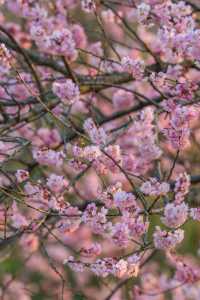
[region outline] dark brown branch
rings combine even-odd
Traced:
[[[85,93],[93,91],[99,91],[107,88],[113,85],[127,83],[135,79],[130,74],[126,73],[112,72],[114,73],[108,74],[98,75],[94,77],[85,75],[74,74],[80,84],[81,93]],[[58,63],[52,58],[46,55],[40,54],[34,51],[21,48],[26,56],[34,63],[39,66],[48,67],[66,76],[66,75],[70,77],[70,75],[65,66],[63,66],[59,63]],[[19,48],[8,38],[3,35],[0,35],[0,43],[6,44],[6,47],[16,52],[20,53]],[[157,63],[152,65],[147,68],[155,71],[159,71],[161,70]]]

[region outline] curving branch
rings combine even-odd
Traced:
[[[95,76],[91,76],[76,74],[75,75],[79,84],[80,90],[82,94],[94,91],[96,92],[113,86],[114,85],[127,83],[134,80],[134,79],[130,74],[122,72],[123,73],[114,72],[110,74],[109,73]],[[40,54],[35,51],[27,49],[21,48],[26,56],[35,64],[39,66],[42,66],[50,68],[66,76],[71,76],[65,66],[63,66],[55,61],[52,57],[45,56]],[[6,47],[20,54],[19,47],[8,38],[1,34],[0,37],[0,43],[6,44]],[[149,69],[157,71],[161,70],[161,66],[157,64],[152,65],[147,68]]]

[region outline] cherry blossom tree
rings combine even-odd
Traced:
[[[200,300],[199,230],[200,214],[199,190],[200,176],[200,100],[200,2],[192,0],[21,0],[0,0],[0,27],[0,240],[0,284],[0,300],[58,299],[63,300],[130,300]]]

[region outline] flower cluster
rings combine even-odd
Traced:
[[[140,80],[143,79],[144,75],[144,70],[145,64],[144,66],[144,61],[140,60],[135,60],[129,57],[125,57],[127,56],[123,57],[122,62],[121,60],[122,69],[127,72],[131,74],[136,80]]]
[[[174,192],[175,190],[175,202],[178,204],[182,202],[187,194],[188,194],[190,187],[190,176],[186,173],[181,173],[176,180],[175,185]]]
[[[168,232],[164,230],[162,230],[158,227],[157,226],[155,233],[154,231],[153,237],[155,248],[163,250],[170,250],[174,248],[179,244],[181,243],[184,238],[184,231],[180,229],[178,229],[173,232]]]
[[[189,124],[190,122],[196,115],[195,111],[192,109],[188,109],[184,107],[176,106],[174,110],[171,112],[171,116],[169,124],[169,127],[164,129],[163,131],[166,136],[169,140],[174,148],[176,149],[180,149],[188,145],[190,134],[190,128]]]
[[[78,100],[79,100],[80,94],[80,92],[78,86],[70,79],[66,79],[68,80],[62,81],[54,82],[52,87],[53,91],[61,100],[65,105],[70,105],[74,103]]]
[[[86,12],[88,12],[88,13],[93,11],[95,8],[95,4],[94,0],[81,0],[82,9]]]
[[[162,222],[167,226],[171,228],[175,228],[179,227],[184,224],[188,217],[188,206],[184,203],[178,204],[170,203],[166,205],[166,206],[164,209],[164,217],[162,218]]]
[[[63,151],[60,151],[58,152],[51,149],[45,148],[41,148],[43,149],[34,149],[33,151],[33,155],[34,159],[40,163],[40,164],[44,165],[61,166],[63,162],[64,156],[65,158]]]
[[[99,259],[97,260],[93,263],[89,264],[85,264],[80,262],[75,261],[74,257],[71,256],[64,260],[64,264],[68,264],[75,272],[83,272],[87,267],[97,276],[104,278],[108,276],[109,275],[113,275],[119,278],[126,276],[131,276],[129,277],[137,276],[139,271],[139,264],[140,258],[136,255],[132,255],[134,256],[130,256],[127,260],[123,259],[118,260],[114,259],[111,257],[107,257],[103,259]]]
[[[84,123],[84,129],[89,136],[91,140],[94,144],[100,145],[104,145],[106,144],[107,136],[103,128],[99,128],[98,130],[94,122],[91,118],[88,118]]]
[[[140,189],[144,194],[152,196],[161,196],[165,195],[170,191],[170,187],[168,183],[167,182],[163,182],[161,183],[155,178],[150,178],[150,180],[146,182],[143,183]]]

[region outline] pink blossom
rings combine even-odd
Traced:
[[[115,23],[119,24],[121,23],[121,19],[117,16],[115,15],[111,9],[106,9],[108,10],[103,10],[101,14],[103,21],[107,24],[117,24]],[[123,12],[121,11],[118,12],[118,13],[121,18],[123,16]]]
[[[96,275],[104,278],[113,273],[114,267],[116,263],[116,262],[113,258],[109,257],[101,259],[99,259],[94,263],[92,264],[90,268],[92,272]]]
[[[41,141],[37,142],[37,146],[44,146],[44,145],[50,148],[53,148],[57,146],[61,143],[61,138],[59,133],[58,130],[54,129],[50,130],[49,128],[39,128],[37,131],[37,135]]]
[[[165,195],[169,192],[170,188],[169,184],[166,182],[161,182],[161,183],[155,178],[150,178],[150,180],[143,183],[140,189],[145,194],[151,196],[161,196]]]
[[[190,126],[189,128],[190,121],[196,117],[196,112],[192,109],[188,109],[185,107],[176,106],[174,110],[172,111],[170,120],[169,125],[167,128],[163,129],[163,132],[167,137],[170,141],[172,145],[175,149],[179,149],[184,147],[188,144],[190,135]]]
[[[140,80],[143,79],[144,75],[144,61],[140,60],[134,60],[127,56],[125,58],[124,56],[121,62],[123,70],[131,74],[136,80]]]
[[[38,203],[36,202],[40,202],[40,204],[45,203],[49,200],[50,195],[48,189],[47,191],[46,187],[43,187],[39,184],[34,184],[30,182],[27,182],[24,187],[25,194],[26,194],[29,200],[29,201],[33,202],[31,201]]]
[[[56,6],[60,13],[64,13],[62,12],[66,9],[72,9],[77,5],[76,1],[77,2],[76,0],[57,0],[56,2]]]
[[[175,248],[177,245],[178,244],[182,242],[184,238],[184,231],[180,229],[178,229],[172,232],[168,232],[164,230],[163,231],[159,228],[161,227],[156,227],[156,229],[154,232],[153,236],[154,244],[157,249],[165,250],[166,251]]]
[[[90,245],[91,246],[81,248],[80,251],[81,256],[88,257],[92,257],[97,256],[101,254],[102,250],[101,244],[100,244],[96,242]]]
[[[95,4],[94,0],[81,0],[82,9],[86,12],[88,13],[92,12],[95,8]]]
[[[114,108],[118,109],[116,110],[127,109],[134,105],[134,97],[132,93],[121,90],[118,90],[113,96],[113,102]]]
[[[91,222],[91,221],[95,216],[96,218],[97,212],[97,208],[95,204],[96,203],[90,203],[92,204],[88,204],[85,211],[84,212],[82,217],[82,221],[86,223]]]
[[[28,235],[23,235],[20,240],[20,244],[23,249],[24,249],[26,253],[31,253],[37,251],[39,246],[39,241],[38,237],[34,234],[26,234]]]
[[[129,207],[137,207],[136,200],[135,196],[134,195],[130,193],[126,193],[125,191],[119,191],[114,194],[114,204],[121,209]]]
[[[97,170],[98,172],[100,169],[100,175],[101,173],[101,168],[103,164],[103,169],[106,174],[108,170],[111,172],[115,173],[119,172],[119,166],[123,165],[122,164],[122,159],[121,150],[119,145],[109,145],[107,148],[106,146],[104,150],[106,154],[103,153],[94,163]]]
[[[4,44],[0,44],[0,63],[1,61],[0,74],[1,76],[9,72],[11,68],[11,63],[10,65],[11,59],[11,55],[9,51]]]
[[[108,276],[109,275],[114,275],[114,276],[119,278],[123,277],[128,274],[130,276],[137,276],[138,272],[138,264],[135,260],[135,259],[130,258],[127,260],[123,259],[117,260],[110,257],[107,257],[103,259],[98,259],[95,263],[91,264],[90,268],[92,272],[96,274],[96,275],[104,278]]]
[[[181,173],[176,180],[175,185],[174,191],[175,193],[175,202],[178,204],[182,202],[187,194],[188,194],[190,187],[190,176],[186,173]]]
[[[66,218],[61,220],[57,225],[58,231],[62,234],[60,235],[65,235],[73,233],[77,231],[78,230],[81,223],[81,219],[78,217],[73,217],[73,215],[70,219],[70,214],[67,220]]]
[[[63,216],[59,222],[57,223],[57,227],[60,233],[63,234],[68,234],[77,231],[81,223],[81,213],[77,207],[68,206],[66,204],[67,208],[66,206],[63,210],[62,207],[61,207],[60,211],[62,216],[62,213],[67,216]]]
[[[27,180],[29,177],[29,172],[25,170],[18,169],[15,175],[16,175],[17,181],[20,183]]]
[[[197,208],[191,208],[190,210],[190,214],[191,218],[195,220],[200,221],[200,208],[199,207]]]
[[[127,270],[128,264],[126,260],[122,259],[121,259],[114,265],[113,272],[114,276],[115,276],[119,278],[123,277],[127,272]]]
[[[151,9],[150,5],[149,5],[145,3],[141,3],[141,4],[137,6],[136,14],[137,18],[140,23],[144,23],[147,19],[149,15]]]
[[[68,79],[64,81],[58,81],[53,83],[53,91],[61,100],[65,105],[70,105],[74,103],[79,100],[80,94],[80,92],[78,86],[74,84],[72,80],[70,79]]]
[[[89,55],[88,60],[91,65],[98,66],[100,65],[101,59],[99,58],[103,57],[104,52],[101,41],[97,41],[99,42],[92,43],[89,48],[89,51],[94,55]]]
[[[61,29],[63,30],[56,30],[50,35],[46,41],[46,50],[52,52],[54,54],[66,56],[69,60],[75,60],[77,56],[77,52],[75,48],[75,42],[72,35],[71,31],[70,31],[66,28]]]
[[[164,217],[161,218],[162,222],[167,226],[171,228],[175,228],[179,227],[185,223],[187,219],[188,215],[188,207],[183,201],[181,204],[177,204],[171,203],[167,204],[164,209]]]
[[[156,143],[155,128],[153,124],[153,110],[150,108],[146,108],[138,114],[134,121],[132,126],[127,130],[126,134],[122,137],[120,141],[121,151],[125,150],[126,155],[123,156],[123,165],[124,169],[136,175],[146,174],[152,165],[153,161],[161,157],[162,152],[160,148]]]
[[[31,0],[27,1],[17,0],[18,3],[21,9],[21,11],[22,15],[26,18],[33,19],[39,19],[47,16],[47,11],[37,3],[35,2],[37,1]]]
[[[68,183],[66,179],[65,180],[63,176],[60,176],[55,174],[51,174],[47,180],[47,185],[50,189],[53,192],[57,193],[61,192],[64,188],[66,188]]]
[[[193,284],[200,279],[200,270],[199,266],[197,266],[192,262],[189,261],[183,257],[175,256],[174,258],[172,254],[172,258],[171,256],[174,266],[175,264],[176,269],[175,278],[176,280],[182,283],[188,283]]]
[[[128,266],[127,275],[131,277],[137,277],[139,272],[139,268],[140,260],[141,259],[139,255],[135,254],[132,255],[127,258]]]
[[[121,192],[122,191],[121,187],[122,188],[121,182],[117,182],[116,184],[111,185],[107,187],[108,188],[102,191],[98,191],[98,197],[104,204],[107,208],[111,208],[115,206],[114,200],[114,196],[117,192]]]
[[[12,209],[12,214],[11,218],[12,224],[15,228],[19,229],[23,229],[27,227],[28,227],[29,223],[25,216],[22,215],[19,210],[15,202],[13,202]]]
[[[112,239],[115,244],[120,247],[127,247],[130,241],[129,234],[129,229],[127,224],[123,223],[117,223],[113,226],[112,231]]]
[[[93,143],[99,145],[104,145],[106,143],[107,137],[107,136],[103,128],[97,128],[94,122],[91,118],[88,118],[84,123],[84,130],[86,131],[90,138]]]
[[[145,220],[143,216],[140,215],[133,218],[130,217],[130,218],[126,220],[126,222],[128,226],[129,230],[130,238],[136,237],[140,237],[146,233],[147,233],[149,226],[149,221]],[[126,214],[124,217],[126,218]]]
[[[33,155],[34,159],[40,163],[42,165],[51,165],[56,166],[58,167],[62,165],[64,157],[64,153],[61,151],[55,151],[47,148],[44,148],[40,149],[34,149],[33,151]]]
[[[82,272],[80,273],[84,272],[85,268],[84,264],[82,262],[78,262],[74,260],[76,259],[72,256],[70,256],[62,262],[64,263],[62,264],[67,265],[65,264],[69,265],[69,266],[73,271],[78,272]]]
[[[93,162],[97,161],[101,158],[102,154],[101,150],[99,146],[91,145],[80,149],[81,153],[79,153],[78,158],[82,158],[87,160],[91,162]],[[76,157],[76,154],[75,155]]]
[[[86,209],[82,215],[82,222],[90,226],[91,230],[96,234],[104,235],[105,234],[111,231],[111,223],[107,221],[107,216],[108,210],[104,207],[102,207],[99,211],[94,203],[90,204],[89,204]]]
[[[87,44],[87,37],[83,27],[81,25],[77,24],[76,24],[74,25],[73,25],[71,29],[73,36],[73,38],[75,42],[77,48],[86,48]]]

